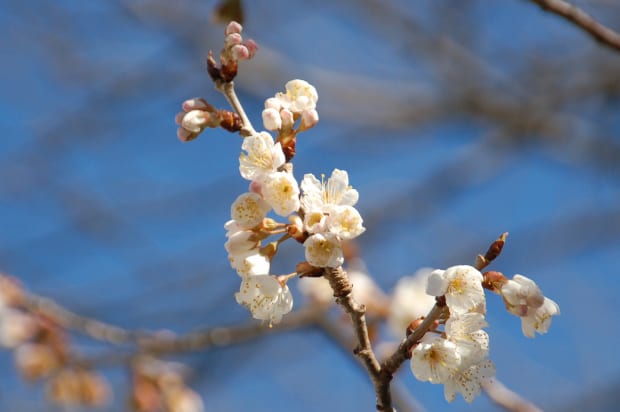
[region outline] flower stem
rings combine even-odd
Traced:
[[[239,116],[243,124],[240,134],[242,137],[246,137],[258,134],[255,129],[254,129],[237,96],[235,92],[234,83],[233,81],[227,82],[223,82],[219,81],[215,83],[216,89],[222,93],[226,98],[229,103],[233,109]]]

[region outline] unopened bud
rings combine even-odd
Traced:
[[[258,45],[257,44],[254,40],[250,39],[249,39],[244,43],[247,49],[249,54],[248,59],[251,59],[256,53],[258,49]]]
[[[209,113],[201,110],[193,110],[185,114],[185,115],[181,121],[181,126],[185,129],[193,133],[197,133],[201,132],[204,127],[207,123],[209,119]]]
[[[235,21],[231,21],[227,26],[225,30],[225,35],[228,36],[234,33],[238,33],[239,34],[241,33],[243,29],[242,25]]]
[[[487,289],[495,293],[499,293],[500,290],[504,284],[508,281],[506,277],[500,272],[494,271],[488,271],[483,273],[483,280],[482,284],[483,288]]]
[[[238,44],[238,45],[233,46],[231,49],[231,54],[234,60],[246,60],[250,58],[250,54],[246,46]]]
[[[313,127],[318,123],[319,119],[318,112],[315,110],[306,110],[302,112],[300,130],[305,130],[309,129]]]
[[[232,47],[236,45],[240,45],[243,41],[243,40],[242,36],[238,33],[233,33],[225,37],[225,47]]]
[[[263,123],[266,129],[272,131],[279,130],[282,126],[282,120],[279,113],[276,109],[272,108],[268,108],[262,111],[262,115]]]

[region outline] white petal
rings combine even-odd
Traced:
[[[426,294],[433,296],[441,296],[445,294],[448,286],[448,282],[445,278],[444,274],[445,270],[434,270],[428,277],[426,289]]]

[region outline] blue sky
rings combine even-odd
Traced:
[[[21,2],[8,0],[0,10],[0,54],[6,57],[0,68],[0,248],[0,270],[18,276],[31,290],[51,297],[76,311],[129,327],[180,330],[248,321],[249,315],[233,301],[238,279],[225,258],[223,224],[229,217],[230,202],[248,187],[238,174],[239,137],[212,130],[193,142],[182,145],[175,137],[174,116],[184,99],[199,95],[221,107],[226,101],[214,91],[203,69],[207,49],[220,49],[223,29],[208,20],[215,2],[182,1],[162,11],[144,2]],[[580,153],[580,139],[559,143],[530,136],[526,144],[502,141],[489,123],[462,114],[418,124],[382,121],[441,92],[443,78],[427,57],[408,47],[417,40],[400,35],[399,23],[374,27],[365,9],[373,3],[256,1],[247,2],[245,32],[259,42],[259,56],[240,69],[239,94],[254,123],[259,125],[262,103],[292,78],[304,78],[318,88],[320,125],[299,138],[295,176],[346,169],[360,194],[359,209],[369,230],[359,239],[363,256],[378,284],[389,291],[399,278],[425,266],[442,267],[468,263],[504,230],[511,233],[505,250],[493,269],[531,276],[563,309],[547,335],[531,340],[521,335],[519,320],[506,314],[498,297],[489,296],[491,354],[502,382],[548,410],[558,410],[603,386],[617,386],[620,372],[617,344],[620,340],[615,314],[620,243],[620,188],[617,164],[602,170]],[[372,410],[373,394],[367,378],[347,354],[314,329],[273,335],[246,344],[179,358],[197,367],[192,383],[211,411],[263,411]],[[524,1],[492,2],[474,1],[468,15],[476,24],[475,54],[487,66],[498,95],[519,96],[533,92],[529,84],[513,80],[526,63],[522,54],[569,60],[596,47],[584,34]],[[38,410],[42,390],[19,381],[8,354],[1,353],[0,408],[18,411]],[[429,410],[498,410],[483,396],[470,407],[461,399],[447,407],[440,386],[416,382],[405,365],[396,379]],[[605,136],[618,144],[618,95],[574,108],[583,126],[573,133],[586,139],[592,124],[610,123]],[[434,29],[438,13],[447,13],[450,2],[419,1],[415,7],[396,1],[403,17],[413,17],[424,31]],[[109,410],[120,410],[126,376],[110,369],[117,395]],[[291,249],[281,266],[303,259],[301,249]],[[601,56],[617,68],[619,57],[602,50]],[[99,347],[78,338],[85,352]],[[574,71],[588,73],[585,62]]]

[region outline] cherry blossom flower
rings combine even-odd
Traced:
[[[445,295],[447,305],[451,313],[460,314],[475,311],[485,313],[485,295],[481,283],[483,279],[482,274],[472,266],[464,265],[449,267],[446,271],[438,270],[431,273],[428,280],[427,289],[427,293],[433,296],[440,296]]]
[[[346,171],[334,169],[330,178],[326,181],[319,181],[313,174],[306,174],[301,184],[302,193],[301,204],[305,214],[304,221],[307,230],[311,233],[321,233],[330,232],[342,239],[352,239],[364,232],[363,221],[358,211],[353,207],[357,202],[359,197],[358,192],[349,185],[348,175]]]
[[[224,245],[227,252],[232,255],[238,255],[256,248],[261,244],[255,239],[255,235],[252,231],[246,230],[241,230],[228,234],[227,233],[228,240]]]
[[[283,316],[291,311],[293,306],[293,300],[292,295],[287,285],[280,283],[275,277],[263,274],[264,275],[254,275],[245,277],[241,284],[240,291],[234,295],[238,303],[248,308],[255,319],[269,321],[270,324],[280,322]]]
[[[410,367],[413,373],[416,378],[421,381],[427,381],[437,384],[443,383],[449,380],[451,376],[457,372],[461,362],[461,357],[458,352],[456,344],[439,336],[427,333],[416,346],[412,352]]]
[[[556,315],[560,315],[560,309],[558,304],[554,301],[546,297],[545,296],[544,302],[541,306],[535,309],[530,308],[527,315],[521,317],[522,323],[522,330],[525,336],[532,338],[535,338],[535,332],[541,334],[545,334],[551,325],[551,318]]]
[[[259,134],[247,137],[243,140],[242,148],[247,154],[242,153],[239,158],[240,162],[240,173],[242,177],[248,180],[258,180],[274,172],[285,163],[285,157],[281,147],[280,143],[275,143],[271,135],[266,132],[260,132]]]
[[[241,226],[247,228],[252,228],[260,224],[267,213],[271,208],[267,202],[257,193],[249,192],[238,196],[231,206],[231,217]]]
[[[489,348],[489,336],[482,328],[488,326],[487,322],[482,314],[475,312],[471,312],[459,315],[451,315],[447,321],[445,327],[445,332],[448,339],[456,344],[463,364],[470,364],[477,363],[483,360],[488,356]]]
[[[525,316],[531,309],[535,309],[543,305],[544,301],[544,295],[534,281],[524,276],[518,274],[513,276],[513,280],[508,280],[502,284],[500,291],[506,305],[508,311],[518,316]]]
[[[236,270],[240,277],[244,277],[261,274],[269,273],[270,265],[270,257],[261,254],[259,249],[255,248],[247,251],[243,251],[229,255],[228,257],[232,267]]]
[[[323,234],[318,233],[309,237],[304,243],[306,260],[313,266],[320,267],[330,267],[335,268],[341,266],[344,261],[341,244],[339,240],[335,235],[327,233]]]
[[[301,113],[307,110],[315,110],[318,99],[318,94],[315,88],[305,80],[295,79],[286,83],[285,88],[287,92],[276,94],[276,99],[278,99],[282,108],[287,109],[294,113]]]
[[[473,401],[475,397],[481,393],[482,385],[492,380],[495,375],[495,365],[488,359],[479,363],[471,365],[465,368],[458,369],[456,373],[452,374],[444,383],[444,393],[445,399],[449,402],[453,402],[457,393],[461,393],[465,400],[469,403]]]
[[[275,213],[281,216],[287,216],[299,209],[300,205],[299,195],[300,191],[296,180],[290,173],[284,171],[280,172],[274,172],[266,176],[262,182],[261,192],[266,203],[272,207]]]
[[[305,174],[301,184],[301,188],[303,192],[301,203],[305,211],[322,210],[328,206],[335,206],[340,205],[353,206],[357,203],[359,196],[358,192],[349,185],[348,173],[344,170],[334,169],[330,178],[326,181],[320,181],[312,174]]]
[[[365,231],[365,229],[362,224],[363,220],[356,208],[346,205],[329,207],[329,213],[325,221],[326,226],[330,232],[342,239],[352,239],[358,236]]]

